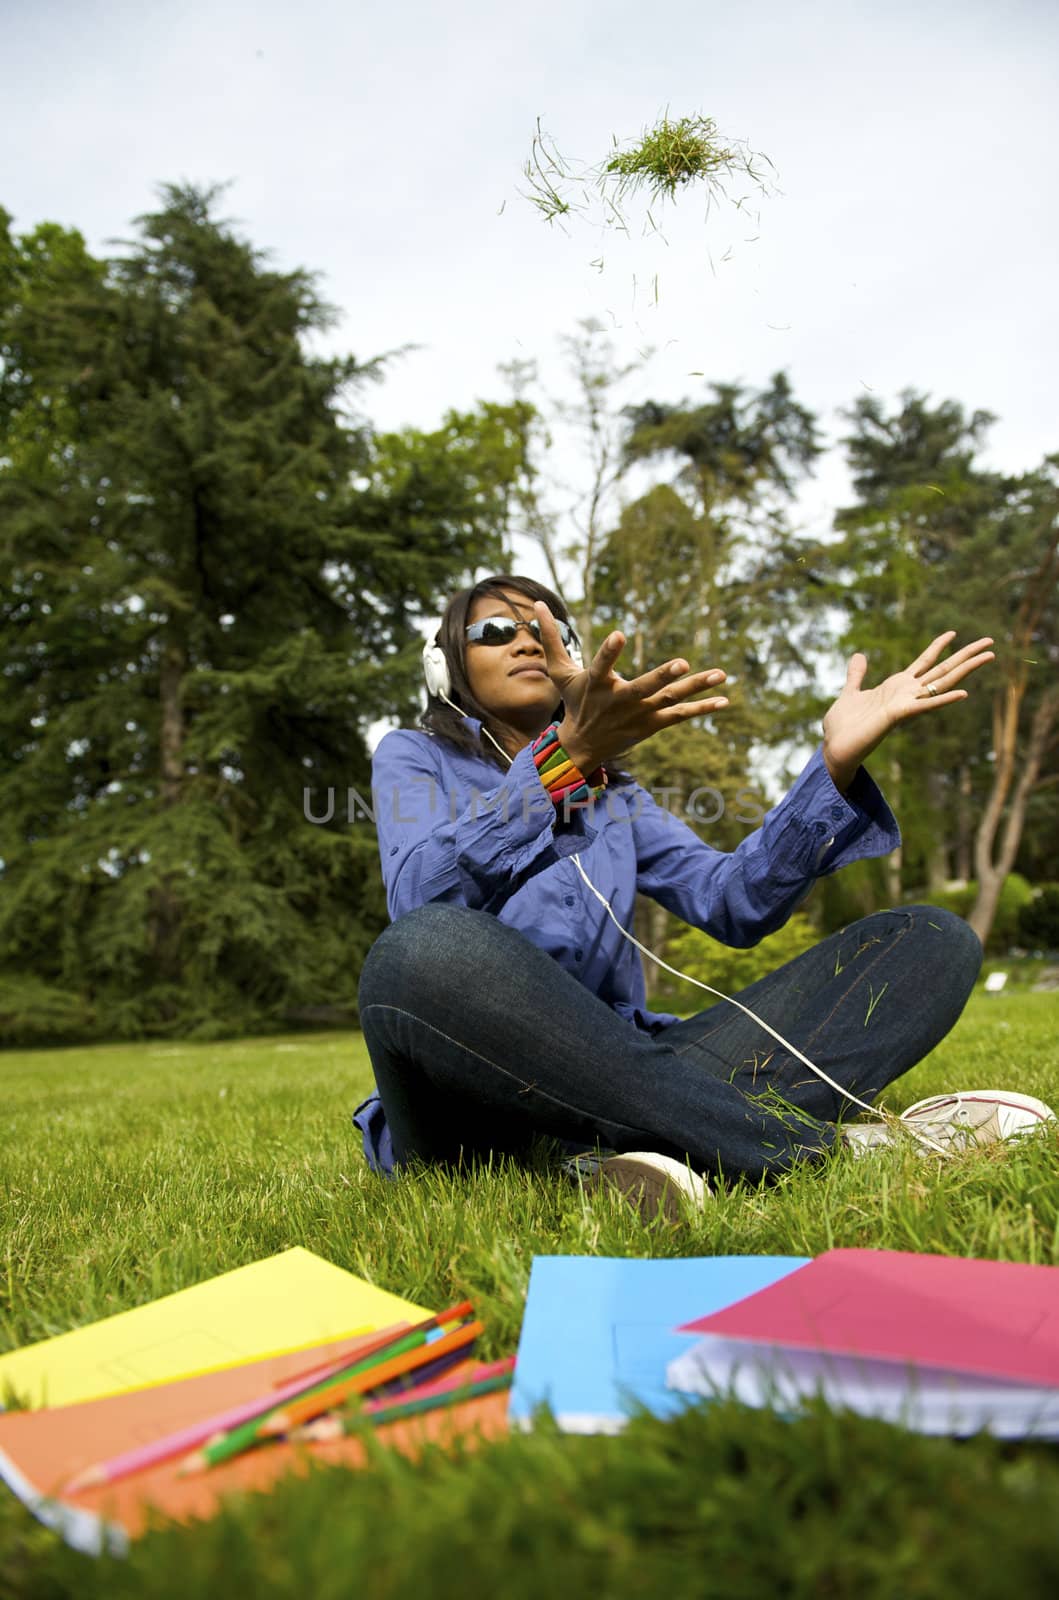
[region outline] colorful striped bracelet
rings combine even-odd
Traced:
[[[556,806],[562,805],[565,809],[586,805],[603,794],[608,780],[602,765],[586,778],[573,762],[558,738],[558,722],[553,722],[531,744],[534,763],[544,786]]]

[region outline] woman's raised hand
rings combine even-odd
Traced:
[[[609,634],[586,669],[577,668],[564,647],[551,612],[545,603],[537,600],[533,606],[540,628],[548,675],[564,701],[565,715],[559,729],[559,739],[573,761],[584,774],[662,729],[724,707],[729,703],[725,696],[692,699],[710,685],[723,682],[726,675],[722,669],[711,669],[688,675],[688,663],[680,657],[629,681],[613,670],[627,641],[619,630]]]
[[[840,787],[854,776],[858,765],[872,752],[892,728],[909,718],[929,715],[968,698],[968,690],[958,687],[964,679],[995,659],[992,637],[980,637],[941,662],[940,655],[955,639],[955,630],[949,630],[935,638],[909,665],[870,690],[863,687],[868,665],[866,654],[858,651],[849,659],[845,687],[823,718],[824,759]]]

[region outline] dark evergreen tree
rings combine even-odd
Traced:
[[[384,363],[311,356],[304,336],[334,320],[305,271],[278,273],[211,211],[217,191],[167,186],[160,210],[138,219],[141,237],[107,262],[91,261],[78,234],[47,225],[18,240],[0,216],[0,602],[4,692],[0,729],[0,1034],[12,1038],[176,1033],[202,1036],[274,1026],[307,1013],[353,1017],[359,964],[386,919],[373,827],[347,821],[346,790],[371,793],[366,726],[384,715],[412,716],[418,703],[418,619],[502,547],[503,476],[493,416],[449,419],[461,451],[416,434],[377,441],[349,410],[351,393]],[[306,820],[326,813],[327,789],[338,791],[327,825]]]

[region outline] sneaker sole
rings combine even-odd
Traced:
[[[699,1205],[710,1196],[710,1190],[703,1180],[690,1173],[688,1168],[670,1158],[652,1154],[649,1162],[640,1160],[635,1153],[610,1157],[602,1162],[598,1173],[586,1187],[597,1188],[606,1185],[615,1188],[637,1207],[646,1222],[654,1222],[660,1215],[665,1222],[674,1223],[684,1221],[687,1203]],[[694,1189],[696,1184],[701,1185],[701,1194]]]

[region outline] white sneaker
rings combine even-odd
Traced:
[[[684,1202],[690,1200],[699,1208],[711,1194],[708,1184],[686,1164],[655,1152],[628,1152],[607,1157],[596,1164],[596,1171],[586,1180],[585,1187],[592,1189],[607,1184],[623,1193],[640,1211],[645,1221],[655,1221],[659,1215],[667,1222],[684,1221]]]
[[[929,1097],[908,1108],[898,1119],[947,1152],[1018,1138],[1036,1131],[1056,1118],[1052,1110],[1040,1099],[1004,1090],[976,1090]],[[897,1128],[886,1122],[849,1124],[842,1131],[846,1142],[856,1153],[896,1143],[902,1136]],[[921,1140],[916,1140],[922,1148],[930,1148]]]

